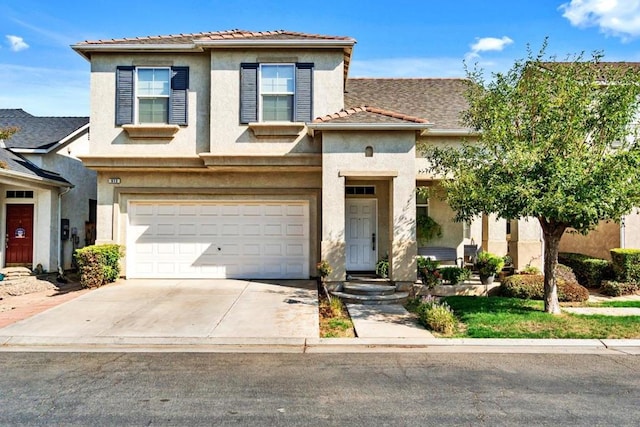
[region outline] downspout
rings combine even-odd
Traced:
[[[58,194],[58,222],[59,230],[57,238],[58,246],[58,264],[57,269],[59,274],[63,274],[62,260],[63,252],[62,240],[61,231],[62,223],[61,225],[62,213],[62,197],[70,191],[74,187],[69,187],[64,191]]]

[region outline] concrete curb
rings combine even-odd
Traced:
[[[640,355],[640,340],[556,339],[483,339],[405,338],[394,339],[384,338],[266,338],[262,337],[248,338],[150,337],[12,337],[0,336],[0,352],[199,352],[222,353],[429,353],[540,354],[575,354]]]

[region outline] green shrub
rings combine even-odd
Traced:
[[[449,335],[456,330],[457,320],[449,305],[443,302],[441,303],[438,299],[431,296],[427,296],[418,300],[418,297],[412,301],[414,312],[418,314],[420,321],[424,326],[433,331]]]
[[[389,261],[387,257],[384,258],[379,260],[376,265],[376,275],[381,278],[386,278],[388,277],[389,269]]]
[[[621,282],[631,282],[640,283],[640,249],[625,249],[617,248],[610,251],[612,259],[613,269],[615,280]]]
[[[602,294],[610,296],[615,296],[630,295],[640,291],[640,286],[638,283],[630,282],[603,281],[602,286],[600,290]]]
[[[569,266],[574,272],[579,283],[586,287],[596,288],[600,287],[602,280],[613,278],[613,272],[610,261],[598,258],[594,258],[583,254],[561,252],[558,256],[558,261],[562,264]]]
[[[488,276],[495,275],[503,269],[504,265],[504,258],[497,256],[485,251],[481,251],[477,256],[474,265],[478,271],[481,276]]]
[[[544,299],[544,276],[540,275],[515,275],[505,278],[502,282],[499,289],[501,295],[507,297],[526,299],[540,300]],[[559,301],[564,302],[582,302],[588,300],[589,294],[588,290],[574,281],[568,281],[562,278],[557,278],[558,296]]]
[[[444,267],[439,270],[443,280],[452,285],[455,285],[459,283],[463,282],[471,277],[471,271],[467,269],[458,267],[455,267]]]
[[[434,303],[427,309],[420,312],[420,320],[428,329],[447,335],[452,334],[455,330],[457,320],[449,306],[445,303]]]
[[[119,276],[120,271],[119,264],[119,260],[122,255],[121,246],[114,244],[105,244],[103,245],[97,245],[89,246],[76,250],[74,254],[79,269],[81,285],[86,288],[92,288],[101,286],[107,283],[115,281]]]

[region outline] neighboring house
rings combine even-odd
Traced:
[[[130,278],[306,278],[317,275],[316,263],[325,258],[334,268],[329,280],[344,280],[348,271],[373,271],[379,258],[390,257],[390,278],[398,283],[415,282],[418,245],[451,248],[462,258],[465,244],[475,243],[497,254],[507,254],[506,222],[488,216],[467,224],[452,222],[453,211],[439,199],[426,200],[416,197],[417,186],[437,186],[438,178],[425,173],[428,162],[415,151],[418,144],[458,144],[464,139],[473,139],[474,133],[460,123],[460,114],[465,108],[465,79],[348,79],[354,39],[283,31],[262,32],[230,31],[80,42],[72,48],[91,62],[91,113],[92,141],[89,153],[81,156],[84,164],[98,173],[98,242],[114,242],[126,246],[124,272]],[[536,221],[521,221],[512,222],[509,246],[519,269],[528,263],[541,265],[541,235]],[[442,226],[442,236],[428,242],[417,242],[416,218],[427,213]]]
[[[5,233],[5,243],[0,251],[2,266],[24,266],[35,268],[39,265],[46,271],[57,271],[58,267],[70,268],[73,249],[95,242],[96,173],[84,167],[77,156],[89,152],[89,117],[36,117],[20,109],[0,109],[0,128],[17,127],[17,132],[7,140],[1,141],[0,156],[0,224]]]

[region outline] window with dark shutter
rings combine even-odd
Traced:
[[[136,123],[165,123],[181,125],[188,125],[188,112],[189,67],[182,66],[167,68],[161,68],[125,66],[118,66],[116,70],[116,125],[127,125]]]
[[[272,64],[242,63],[240,70],[240,123],[245,124],[261,121],[282,121],[307,122],[311,121],[313,117],[313,63],[295,63],[295,69],[292,73],[293,78],[287,77],[286,68],[294,69],[294,64]],[[287,81],[291,81],[295,92],[288,92]],[[285,112],[289,109],[288,116]]]

